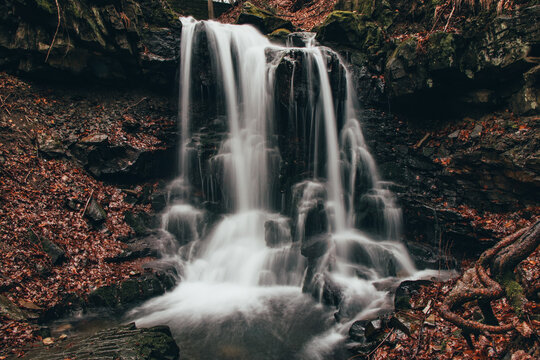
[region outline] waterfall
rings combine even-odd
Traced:
[[[391,306],[388,290],[376,285],[387,280],[411,276],[415,269],[403,245],[398,242],[401,214],[393,195],[378,175],[375,163],[364,141],[350,75],[338,55],[330,49],[316,46],[313,35],[301,34],[305,44],[298,48],[298,38],[284,46],[272,44],[253,27],[182,19],[179,107],[180,163],[179,177],[169,185],[168,206],[163,215],[162,231],[175,238],[178,244],[173,253],[163,254],[178,261],[183,270],[182,279],[174,290],[139,307],[130,315],[142,326],[165,324],[170,325],[186,358],[282,359],[287,358],[312,358],[323,342],[329,352],[345,339],[349,323],[355,319],[368,317]],[[337,307],[339,320],[336,324],[334,313]]]

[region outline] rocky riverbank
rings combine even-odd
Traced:
[[[158,1],[97,2],[55,1],[12,0],[0,5],[0,202],[0,260],[0,332],[0,357],[19,350],[29,342],[46,340],[49,322],[77,311],[103,310],[117,314],[174,286],[182,270],[158,261],[161,247],[177,247],[175,242],[158,242],[159,212],[164,207],[164,182],[175,174],[177,136],[175,95],[181,26],[176,17],[183,11],[177,3],[170,7]],[[262,1],[243,2],[221,17],[227,21],[253,24],[277,41],[283,41],[293,30],[315,30],[318,42],[336,49],[350,64],[353,80],[364,108],[362,119],[365,137],[383,176],[397,196],[404,214],[404,238],[419,267],[453,267],[478,254],[508,234],[533,222],[538,215],[539,160],[538,87],[540,36],[538,26],[540,4],[517,1],[500,15],[495,10],[459,13],[434,1],[364,1],[341,0],[334,2],[307,1],[298,8],[265,6]],[[279,170],[285,180],[275,186],[286,192],[295,174],[307,172],[302,163],[286,157],[301,154],[304,140],[292,136],[285,121],[277,127],[286,162]],[[201,107],[197,141],[193,145],[205,160],[213,153],[225,130],[219,116]],[[284,56],[279,73],[286,85],[300,61],[293,51]],[[201,97],[213,93],[210,74],[202,72]],[[287,95],[283,90],[280,117],[287,112]],[[335,71],[331,81],[340,81],[344,73]],[[220,213],[219,205],[205,204],[213,212]],[[428,305],[414,300],[414,309]],[[337,60],[328,52],[329,62]]]

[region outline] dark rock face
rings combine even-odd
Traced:
[[[396,0],[378,2],[341,0],[336,5],[336,10],[347,10],[333,12],[318,29],[317,39],[324,44],[332,44],[340,50],[353,66],[352,71],[358,93],[364,104],[383,106],[390,101],[392,110],[416,116],[441,117],[439,109],[446,108],[445,117],[472,111],[486,111],[507,106],[517,114],[530,114],[538,111],[538,90],[535,66],[530,60],[538,52],[540,38],[536,24],[540,17],[540,6],[536,5],[522,8],[510,16],[488,13],[471,18],[465,25],[461,33],[434,32],[426,39],[421,41],[414,37],[396,41],[386,37],[385,31],[391,32],[407,23],[408,30],[415,29],[420,32],[432,28],[435,3],[430,1],[420,4],[412,11],[408,3]]]
[[[152,360],[175,360],[179,358],[179,349],[174,340],[169,328],[165,326],[160,326],[144,329],[137,329],[134,323],[128,325],[102,330],[93,335],[76,335],[63,342],[57,342],[46,349],[40,348],[30,350],[25,356],[33,359],[46,360],[53,360],[69,358],[93,359]]]
[[[487,115],[470,123],[460,121],[463,130],[454,131],[450,130],[434,139],[438,146],[433,146],[427,141],[418,147],[414,147],[428,130],[424,126],[404,121],[381,112],[365,110],[362,115],[364,132],[371,152],[378,163],[382,178],[393,182],[392,190],[397,196],[403,211],[405,236],[409,239],[415,239],[438,249],[440,244],[444,250],[450,247],[454,254],[472,254],[480,253],[493,242],[477,239],[492,239],[498,236],[486,229],[473,227],[470,220],[457,211],[461,204],[477,210],[494,212],[513,211],[527,207],[538,201],[535,180],[538,175],[538,168],[535,164],[538,156],[536,148],[538,129],[532,128],[526,131],[518,131],[508,113]],[[506,134],[489,133],[483,129],[478,137],[456,138],[464,131],[471,134],[478,124],[498,125]],[[447,167],[436,161],[441,158],[449,158],[451,162]]]
[[[146,0],[125,2],[120,6],[113,1],[104,1],[89,3],[76,0],[59,1],[60,10],[63,21],[51,47],[57,24],[57,9],[55,1],[45,0],[4,1],[0,7],[0,69],[8,69],[46,78],[55,78],[61,74],[75,75],[74,79],[78,78],[97,79],[107,82],[130,82],[143,81],[155,85],[172,87],[171,77],[175,74],[179,53],[179,37],[181,26],[174,12],[160,4]]]
[[[406,244],[409,254],[414,262],[417,269],[421,270],[426,269],[457,269],[459,265],[456,259],[450,255],[442,253],[444,249],[437,249],[429,245],[416,242],[408,241]]]

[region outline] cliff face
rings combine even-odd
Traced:
[[[435,2],[413,2],[415,6],[406,8],[402,1],[338,1],[336,9],[318,29],[317,39],[336,48],[349,60],[358,93],[366,110],[363,122],[368,141],[385,179],[393,181],[404,210],[406,236],[408,240],[416,239],[436,245],[440,241],[460,253],[478,250],[488,245],[481,240],[496,239],[515,228],[515,224],[538,214],[539,160],[538,136],[539,72],[538,52],[540,40],[537,24],[540,14],[540,6],[529,3],[499,15],[494,11],[468,11],[467,16],[456,15],[445,32],[448,14],[435,16]]]
[[[177,14],[164,2],[150,0],[119,2],[106,0],[102,1],[55,0],[9,0],[0,4],[0,68],[49,79],[67,80],[71,78],[130,83],[145,82],[155,86],[173,86],[172,76],[175,72],[179,56],[179,38],[181,30]]]

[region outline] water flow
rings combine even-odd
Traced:
[[[338,56],[328,49],[315,46],[313,36],[304,35],[305,47],[292,48],[273,45],[254,28],[183,19],[180,79],[181,162],[180,177],[170,184],[169,205],[163,216],[163,231],[176,238],[180,248],[176,253],[164,255],[175,257],[184,270],[181,282],[174,290],[145,304],[132,313],[139,325],[169,324],[186,358],[259,358],[263,359],[312,358],[321,343],[330,349],[343,340],[350,324],[355,318],[370,316],[391,304],[387,292],[374,284],[382,279],[409,276],[416,271],[404,247],[397,242],[400,214],[391,192],[382,186],[373,159],[364,143],[349,75]],[[212,180],[212,195],[202,200],[213,201],[219,187],[224,214],[209,215],[189,202],[185,186],[192,162],[188,158],[188,144],[193,141],[190,129],[197,128],[190,114],[192,100],[191,89],[198,64],[193,54],[201,44],[206,44],[218,93],[225,106],[224,118],[228,126],[218,151],[204,159],[200,153],[198,163],[207,162]],[[278,130],[277,84],[283,82],[282,65],[291,60],[292,73],[284,86],[288,92],[287,122],[297,133]],[[305,161],[304,172],[314,176],[291,175],[301,180],[296,184],[281,180],[284,201],[283,214],[276,213],[273,206],[280,169]],[[366,217],[359,217],[358,208],[366,204],[380,223],[377,240],[356,229]],[[291,147],[300,139],[297,151],[304,159],[281,158],[279,144],[284,137]],[[341,324],[337,324],[329,302],[337,307]],[[333,81],[336,72],[345,74],[344,81]],[[208,42],[196,40],[202,35]]]

